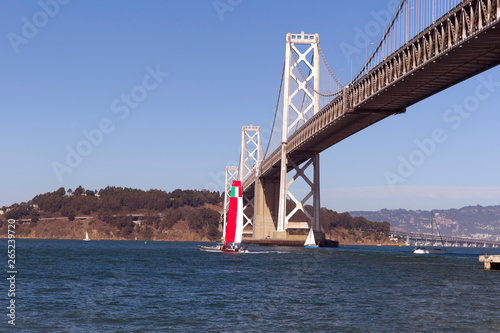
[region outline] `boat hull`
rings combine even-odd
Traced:
[[[445,250],[440,248],[432,248],[418,247],[414,249],[413,253],[416,254],[444,254],[445,252]]]
[[[199,249],[204,252],[214,252],[237,253],[246,253],[249,251],[245,249],[240,249],[228,248],[224,249],[223,247],[219,245],[214,247],[203,246],[199,245]]]
[[[220,249],[221,252],[232,253],[246,253],[249,251],[245,249],[232,249],[228,248],[230,249]]]
[[[200,246],[200,245],[198,246],[201,251],[206,252],[220,252],[220,246],[211,247],[205,246]]]

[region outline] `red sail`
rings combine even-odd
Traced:
[[[225,241],[229,243],[233,243],[235,241],[236,225],[237,213],[237,209],[238,197],[230,197],[229,208],[227,219],[226,233],[225,237]]]
[[[225,242],[230,243],[234,243],[236,240],[241,243],[241,233],[237,238],[236,235],[237,230],[240,234],[242,231],[242,216],[241,218],[242,211],[240,211],[238,217],[238,209],[242,209],[241,205],[242,203],[242,194],[241,181],[234,180],[232,183],[232,189],[231,187],[229,206],[227,216]],[[238,222],[240,222],[239,229],[238,228]]]

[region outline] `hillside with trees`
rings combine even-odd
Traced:
[[[204,190],[183,190],[179,189],[169,192],[158,190],[145,190],[109,186],[98,191],[86,189],[81,186],[73,190],[61,187],[56,191],[38,195],[29,201],[2,208],[0,218],[0,230],[6,227],[8,218],[19,221],[18,237],[41,238],[82,239],[86,229],[92,239],[136,239],[198,241],[218,241],[222,235],[221,217],[223,202],[223,193]],[[334,239],[350,243],[380,242],[390,233],[390,225],[386,222],[381,223],[369,221],[361,216],[353,217],[348,212],[340,213],[322,207],[321,212],[322,230]],[[296,213],[291,220],[306,221],[306,216],[302,213]],[[287,207],[290,212],[294,206],[290,201]],[[312,206],[306,206],[306,210],[312,214]]]
[[[31,201],[2,208],[4,212],[3,220],[14,219],[23,221],[28,225],[29,229],[24,228],[26,233],[41,223],[45,224],[56,221],[59,226],[65,220],[79,229],[79,236],[84,229],[94,230],[99,239],[125,239],[146,238],[169,239],[175,226],[184,231],[172,238],[179,240],[215,240],[220,238],[221,234],[219,230],[220,212],[222,205],[222,198],[219,192],[188,190],[176,190],[170,193],[159,190],[153,190],[145,191],[136,189],[117,187],[107,187],[98,191],[86,190],[81,185],[73,191],[60,188],[55,191],[35,196]],[[49,233],[46,238],[55,238],[62,237],[54,231],[53,237]]]

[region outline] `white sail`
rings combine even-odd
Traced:
[[[88,235],[88,233],[86,230],[86,235],[85,239],[82,240],[86,241],[89,241],[90,239]]]
[[[314,234],[314,233],[312,226],[309,232],[308,236],[304,244],[305,247],[316,247],[315,239]]]

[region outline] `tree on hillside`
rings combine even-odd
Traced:
[[[206,237],[211,240],[215,240],[221,238],[220,232],[218,229],[220,218],[220,213],[212,209],[206,208],[202,208],[200,211],[200,216],[204,223],[204,230]]]
[[[80,185],[79,187],[75,189],[73,193],[75,197],[76,196],[81,196],[84,192],[84,188]]]
[[[56,195],[61,197],[65,195],[66,193],[65,189],[63,188],[65,187],[61,187],[56,191]]]
[[[179,208],[174,209],[172,208],[165,211],[165,215],[161,220],[160,225],[160,229],[163,230],[167,229],[168,230],[172,228],[176,223],[182,219],[182,213]]]
[[[22,203],[20,204],[16,204],[14,205],[4,214],[6,219],[14,219],[16,220],[21,219],[28,218],[30,214],[30,209],[26,203]]]
[[[32,222],[37,223],[39,221],[39,217],[40,215],[37,210],[32,210],[29,217],[30,218]]]
[[[343,228],[349,230],[361,231],[370,233],[381,234],[387,235],[390,234],[390,224],[387,222],[378,222],[368,221],[364,216],[353,217],[347,212],[340,213],[330,210],[326,208],[321,208],[321,223],[324,230],[339,228]]]

